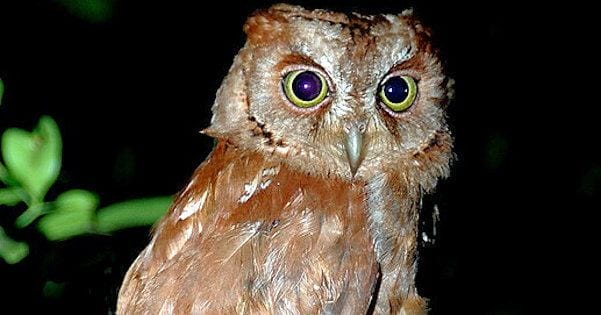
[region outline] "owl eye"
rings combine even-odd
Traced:
[[[395,112],[400,112],[405,110],[412,106],[417,94],[417,86],[415,81],[412,77],[406,76],[392,76],[382,83],[378,95],[383,104]]]
[[[288,73],[283,80],[283,87],[286,97],[296,106],[303,108],[307,108],[315,106],[321,103],[326,97],[329,91],[327,83],[323,76],[316,72],[305,70],[296,70]]]

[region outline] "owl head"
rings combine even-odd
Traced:
[[[409,10],[397,15],[366,16],[353,13],[349,15],[321,10],[306,10],[298,6],[277,5],[253,14],[243,27],[248,39],[239,53],[217,93],[211,124],[204,132],[232,145],[280,160],[291,169],[314,176],[335,177],[350,181],[364,181],[380,173],[395,173],[407,178],[419,178],[420,187],[431,188],[437,178],[447,173],[451,154],[452,141],[445,117],[445,109],[450,93],[449,84],[435,50],[431,47],[429,32],[414,17]]]

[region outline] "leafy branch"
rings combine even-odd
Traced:
[[[16,128],[8,128],[2,135],[0,147],[4,164],[0,161],[0,181],[5,186],[0,188],[0,205],[22,211],[13,224],[18,229],[23,229],[35,223],[36,228],[50,241],[59,241],[86,234],[106,234],[125,228],[150,225],[161,217],[172,201],[172,197],[160,197],[137,199],[114,204],[98,210],[99,198],[95,193],[80,189],[74,189],[63,192],[53,201],[46,200],[46,195],[58,178],[62,161],[62,141],[59,129],[55,121],[50,116],[43,116],[32,132]],[[0,256],[9,264],[17,263],[28,255],[29,248],[26,242],[16,241],[10,238],[0,225]],[[3,87],[0,80],[0,102],[2,97]]]

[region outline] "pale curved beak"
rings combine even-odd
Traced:
[[[345,147],[350,168],[351,173],[354,178],[354,176],[363,159],[363,138],[364,126],[358,123],[353,123],[346,126],[345,129],[346,134],[345,141]]]

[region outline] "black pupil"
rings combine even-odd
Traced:
[[[406,99],[409,93],[409,87],[406,81],[402,77],[396,76],[391,78],[385,82],[383,87],[384,91],[384,94],[389,101],[393,103],[400,103]]]
[[[322,83],[318,75],[313,72],[309,71],[304,71],[295,77],[292,83],[292,89],[294,93],[300,100],[305,101],[311,101],[318,97],[322,89]]]

